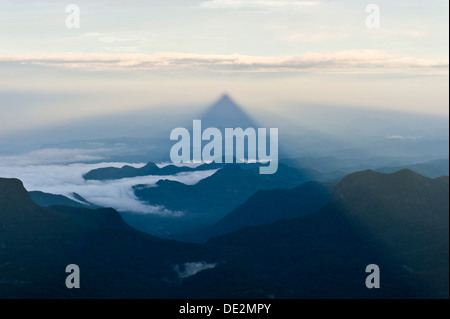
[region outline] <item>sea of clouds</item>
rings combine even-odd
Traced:
[[[147,176],[106,181],[85,181],[82,176],[90,170],[103,167],[120,167],[127,165],[141,167],[146,164],[124,163],[113,162],[91,164],[81,163],[70,163],[48,164],[45,160],[40,164],[36,161],[29,161],[23,158],[0,157],[0,177],[9,178],[17,178],[21,180],[28,191],[40,191],[55,194],[60,194],[74,199],[72,193],[77,193],[93,204],[103,207],[111,207],[121,212],[129,212],[139,214],[152,214],[178,216],[180,212],[173,212],[161,206],[151,206],[138,200],[133,192],[132,187],[139,184],[155,185],[157,181],[165,179],[192,185],[213,174],[216,170],[180,173],[176,175],[166,176]]]

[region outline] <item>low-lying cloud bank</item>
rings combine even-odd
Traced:
[[[184,173],[171,176],[147,176],[108,181],[85,181],[82,176],[92,169],[109,166],[120,167],[124,165],[131,165],[137,167],[143,166],[145,164],[115,163],[83,164],[76,163],[72,164],[30,165],[26,166],[16,165],[5,165],[0,159],[0,177],[13,178],[18,178],[22,180],[27,190],[32,191],[37,190],[54,194],[60,194],[72,198],[72,193],[77,193],[93,204],[104,207],[111,207],[121,212],[128,212],[140,214],[155,214],[165,216],[179,216],[181,212],[173,212],[161,206],[153,206],[147,205],[136,198],[133,193],[132,186],[139,184],[155,185],[158,180],[165,179],[176,181],[191,185],[213,174],[215,170]]]
[[[213,72],[311,72],[358,73],[401,72],[412,73],[448,73],[449,59],[426,59],[396,55],[385,51],[375,50],[345,50],[325,53],[312,52],[291,56],[253,56],[237,54],[224,55],[210,54],[175,53],[140,54],[6,54],[0,54],[0,63],[38,66],[97,71],[110,70],[114,71],[121,70],[128,71],[132,70],[167,71],[191,70]]]
[[[217,263],[208,263],[204,261],[199,261],[201,262],[191,262],[185,263],[182,265],[175,265],[174,269],[175,271],[178,275],[180,279],[182,279],[190,277],[195,275],[203,270],[215,268],[217,265]]]
[[[35,150],[24,154],[0,156],[0,166],[22,166],[31,165],[54,164],[59,164],[83,162],[96,161],[100,161],[104,159],[103,153],[109,151],[109,149],[80,149],[74,148],[70,149],[52,148],[45,148],[43,149]]]

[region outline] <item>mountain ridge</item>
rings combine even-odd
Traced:
[[[319,211],[290,221],[279,221],[271,224],[244,228],[233,233],[210,239],[208,243],[214,246],[226,247],[253,267],[257,269],[264,265],[268,277],[277,278],[277,282],[292,286],[296,297],[320,297],[323,293],[320,288],[305,294],[303,287],[325,287],[329,298],[379,298],[435,298],[448,298],[449,292],[448,280],[449,276],[449,177],[430,179],[408,170],[386,175],[369,170],[351,174],[342,180],[334,189],[331,201]],[[367,290],[364,286],[364,270],[367,264],[378,264],[383,273],[382,289]],[[222,269],[218,268],[202,275],[214,285]],[[285,273],[278,271],[284,265]],[[422,195],[416,200],[416,192]],[[392,189],[401,190],[392,194]]]
[[[113,167],[107,167],[95,169],[92,170],[83,175],[84,180],[112,180],[144,176],[157,175],[155,176],[173,175],[184,172],[190,172],[216,169],[221,167],[224,165],[213,163],[205,164],[195,167],[168,165],[161,168],[157,166],[154,162],[148,162],[146,165],[140,168],[136,168],[128,165],[122,166],[121,168]]]
[[[238,206],[219,220],[218,222],[202,230],[177,236],[176,238],[183,241],[204,242],[210,238],[215,237],[236,231],[245,227],[269,224],[279,220],[288,219],[292,219],[315,212],[325,206],[331,197],[332,184],[327,184],[310,181],[291,189],[285,189],[281,188],[264,190],[259,190],[248,198],[243,204]]]
[[[59,206],[44,208],[33,203],[30,196],[19,179],[0,179],[0,298],[139,298],[173,298],[178,296],[179,276],[174,269],[175,265],[201,260],[206,262],[212,259],[215,254],[200,246],[161,239],[141,232],[126,224],[118,212],[110,208],[88,209]],[[67,275],[64,271],[68,264],[76,264],[80,267],[82,276],[82,289],[67,289],[64,284]],[[17,205],[9,204],[18,201]]]
[[[175,181],[161,180],[157,182],[156,187],[144,185],[137,185],[133,187],[134,193],[138,199],[150,205],[162,206],[173,211],[183,212],[183,216],[177,220],[173,220],[171,224],[165,226],[173,229],[171,234],[185,231],[211,225],[242,203],[255,192],[262,189],[283,188],[291,188],[317,178],[320,174],[311,170],[299,170],[280,164],[277,173],[270,175],[260,175],[258,165],[254,165],[234,164],[228,164],[209,177],[201,180],[196,185],[186,185]],[[128,216],[127,221],[136,227],[146,227],[141,219],[133,221],[134,216]],[[158,221],[153,220],[147,224],[155,227]]]
[[[72,193],[72,196],[77,200],[73,200],[65,196],[59,194],[55,194],[47,193],[39,191],[30,191],[29,193],[34,203],[42,207],[48,207],[57,205],[61,206],[65,206],[83,208],[91,208],[89,209],[99,208],[99,207],[85,200],[83,197],[76,193]]]
[[[32,202],[22,183],[16,179],[0,179],[0,297],[9,298],[283,298],[449,298],[449,177],[430,179],[408,170],[386,175],[368,170],[348,175],[334,187],[330,201],[318,211],[289,220],[282,220],[263,225],[250,226],[209,240],[206,245],[187,244],[155,237],[138,231],[126,224],[114,209],[93,210],[60,206],[42,208]],[[65,288],[65,265],[75,263],[81,267],[83,290],[70,290]],[[364,284],[367,275],[365,271],[367,264],[377,264],[381,270],[381,289],[367,289]],[[193,263],[210,267],[196,275],[181,279],[176,269],[184,269]]]

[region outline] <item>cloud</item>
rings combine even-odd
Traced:
[[[363,28],[352,28],[348,26],[322,26],[314,28],[313,26],[308,30],[294,30],[278,25],[271,25],[270,28],[283,34],[280,38],[283,41],[289,43],[301,43],[310,42],[315,43],[334,42],[355,39],[355,37],[366,38],[369,36],[374,41],[388,41],[386,40],[402,41],[410,39],[417,40],[431,35],[426,31],[415,29],[406,29],[384,28],[376,29],[376,31]]]
[[[180,267],[179,265],[175,265],[174,269],[177,273],[181,280],[182,279],[187,278],[195,275],[203,270],[215,268],[217,265],[217,263],[207,263],[204,261],[200,261],[202,262],[191,262],[185,263]]]
[[[12,165],[5,165],[0,157],[0,177],[13,178],[18,178],[22,180],[27,190],[30,191],[37,190],[54,194],[60,194],[66,196],[71,197],[74,192],[80,195],[90,202],[99,206],[107,207],[111,207],[121,212],[129,212],[139,214],[152,214],[164,216],[180,216],[181,212],[173,212],[161,206],[154,206],[148,205],[138,200],[133,193],[132,186],[139,184],[155,185],[158,180],[165,179],[172,180],[191,185],[213,174],[216,170],[182,173],[176,175],[166,176],[147,176],[109,181],[85,181],[82,177],[82,175],[93,169],[107,166],[120,167],[124,165],[131,165],[137,167],[143,166],[145,164],[115,163],[83,164],[76,164],[62,165],[58,164],[46,165],[30,165],[26,166]]]
[[[314,6],[323,3],[323,1],[281,1],[249,0],[209,0],[211,1],[206,1],[200,4],[200,7],[204,8],[213,9],[239,9],[243,8],[250,9],[261,9],[286,8],[290,9],[308,6]]]
[[[99,154],[108,151],[108,149],[99,148],[94,150],[84,149],[69,149],[51,148],[47,148],[29,152],[29,153],[18,155],[0,156],[0,165],[26,165],[49,164],[56,164],[95,161],[99,161],[105,158]]]
[[[188,70],[214,72],[287,72],[322,73],[326,72],[343,73],[384,73],[388,72],[401,73],[431,73],[448,74],[448,59],[424,59],[412,57],[395,55],[384,51],[372,50],[346,50],[326,53],[306,53],[294,56],[275,56],[269,57],[234,54],[230,55],[212,55],[181,53],[140,54],[40,54],[22,55],[0,54],[0,63],[5,63],[71,69],[78,69],[94,71],[129,71],[133,70],[150,71],[179,71]]]
[[[110,45],[110,47],[107,47],[108,51],[115,52],[137,52],[149,40],[147,39],[148,35],[144,32],[116,32],[104,33],[94,32],[90,32],[82,35],[79,37],[84,39],[89,38],[95,39],[102,43],[106,45]]]
[[[388,139],[395,140],[404,140],[408,139],[413,140],[417,140],[423,138],[420,136],[409,136],[395,135],[392,135],[388,136]]]
[[[332,41],[337,41],[347,39],[351,37],[351,33],[347,31],[338,33],[334,32],[326,32],[320,31],[322,32],[295,32],[289,33],[281,38],[283,41],[290,42],[297,42],[295,43],[304,42],[311,42]]]
[[[144,39],[143,37],[139,37],[134,33],[125,32],[117,33],[106,33],[90,32],[92,33],[87,33],[80,36],[82,38],[95,38],[104,43],[117,43],[124,42],[143,41]]]

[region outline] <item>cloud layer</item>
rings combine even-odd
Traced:
[[[181,266],[177,265],[175,265],[174,269],[175,271],[178,275],[180,279],[182,279],[190,277],[195,275],[203,270],[215,268],[217,265],[217,263],[206,263],[205,261],[201,261],[199,262],[191,262],[185,263]]]
[[[30,191],[37,190],[54,194],[60,194],[72,198],[72,193],[77,193],[83,197],[88,201],[99,206],[107,207],[111,207],[121,212],[128,212],[140,214],[153,214],[165,216],[180,216],[181,212],[172,212],[163,207],[157,206],[150,206],[139,201],[134,195],[132,186],[139,184],[155,185],[158,180],[165,179],[177,181],[187,184],[194,184],[203,179],[213,174],[215,170],[197,172],[183,173],[172,176],[148,176],[110,181],[85,181],[82,177],[82,175],[93,169],[108,166],[120,167],[124,165],[130,165],[138,167],[144,164],[116,163],[80,164],[59,165],[61,164],[45,165],[13,166],[3,164],[0,157],[0,177],[13,178],[18,178],[22,180],[27,190]]]
[[[200,6],[204,8],[213,9],[230,9],[253,8],[259,8],[257,9],[266,8],[288,8],[290,9],[300,7],[320,5],[324,1],[306,1],[302,0],[298,1],[277,1],[255,0],[212,0],[203,2]]]
[[[72,163],[82,162],[99,161],[105,158],[100,154],[109,150],[103,148],[88,150],[90,149],[76,149],[46,148],[44,149],[37,150],[24,154],[16,155],[0,156],[0,166],[11,166],[53,164]]]
[[[409,73],[448,73],[448,59],[424,59],[395,55],[384,51],[372,50],[346,50],[326,53],[306,53],[294,56],[255,56],[235,54],[229,55],[213,55],[182,53],[138,54],[32,54],[24,55],[0,54],[0,63],[19,65],[26,65],[96,71],[118,71],[140,70],[147,71],[179,71],[188,70],[214,72],[311,72],[322,73],[326,72],[345,73],[378,73],[382,72]]]

